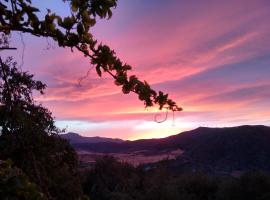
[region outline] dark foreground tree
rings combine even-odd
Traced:
[[[29,178],[19,169],[15,167],[12,167],[11,162],[9,161],[0,161],[0,199],[3,200],[17,200],[15,199],[24,200],[46,200],[45,196],[38,188],[34,183],[30,182]]]
[[[66,140],[61,139],[58,135],[59,130],[55,127],[53,119],[50,112],[41,105],[35,103],[32,96],[34,91],[38,92],[42,94],[46,86],[42,82],[33,80],[33,75],[19,71],[16,67],[16,63],[10,58],[3,62],[0,56],[0,136],[0,160],[4,160],[11,159],[16,167],[20,168],[29,177],[31,181],[38,185],[41,190],[48,199],[80,199],[82,193],[78,173],[78,162],[76,153]]]
[[[90,59],[89,61],[96,69],[97,74],[100,76],[105,72],[113,77],[116,85],[121,86],[124,94],[131,92],[136,93],[141,101],[143,101],[146,107],[152,106],[156,103],[159,107],[159,109],[165,108],[174,111],[180,111],[182,110],[175,102],[168,98],[168,95],[160,91],[157,92],[152,89],[146,81],[141,81],[134,75],[129,76],[128,72],[131,70],[131,66],[122,62],[108,46],[99,43],[95,40],[90,32],[93,26],[95,25],[98,18],[110,18],[112,15],[112,8],[117,6],[117,0],[58,0],[69,4],[70,8],[70,15],[66,17],[62,17],[53,12],[48,8],[48,11],[44,18],[44,19],[38,16],[39,8],[33,6],[31,0],[0,0],[0,31],[7,33],[14,31],[29,33],[35,36],[51,38],[57,42],[60,47],[65,47],[78,50],[86,57]]]

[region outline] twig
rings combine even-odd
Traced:
[[[22,72],[22,68],[24,64],[24,60],[25,48],[25,44],[22,33],[20,32],[18,33],[20,36],[21,41],[22,45],[22,49],[23,47],[22,52],[21,59],[21,63],[19,67]]]
[[[17,50],[17,48],[9,47],[0,47],[0,50]]]

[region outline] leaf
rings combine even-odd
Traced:
[[[79,35],[82,35],[84,32],[84,28],[82,24],[83,23],[79,23],[77,26],[77,31]]]
[[[130,92],[130,88],[128,84],[124,84],[122,88],[122,92],[125,94],[131,93]]]
[[[99,64],[97,67],[96,65],[96,71],[100,78],[102,75],[101,68]]]
[[[78,10],[78,5],[76,3],[72,3],[71,5],[71,9],[73,12],[77,12]]]
[[[74,16],[70,17],[65,17],[61,25],[62,27],[67,29],[70,30],[73,26],[75,24],[75,20]]]

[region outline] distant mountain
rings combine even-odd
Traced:
[[[70,132],[66,134],[62,134],[61,137],[68,140],[71,144],[84,144],[101,143],[120,143],[124,141],[120,139],[107,138],[101,137],[85,137],[78,134],[76,133]]]
[[[183,155],[174,161],[169,162],[170,166],[175,169],[184,168],[190,168],[195,171],[201,170],[212,173],[225,174],[244,171],[257,170],[270,171],[270,127],[262,126],[239,126],[241,127],[225,128],[200,128],[174,136],[167,138],[163,148],[173,147],[177,146],[181,147],[185,152]]]
[[[157,154],[161,152],[167,152],[179,149],[183,150],[184,153],[179,156],[174,160],[167,160],[167,166],[174,170],[184,170],[188,169],[194,171],[206,171],[210,173],[229,174],[237,171],[258,170],[270,171],[270,127],[264,126],[238,126],[240,127],[224,128],[209,128],[201,127],[194,130],[185,132],[162,139],[154,139],[131,141],[126,141],[119,143],[108,142],[107,144],[101,143],[73,143],[74,149],[101,153],[121,153],[143,152],[144,156]]]

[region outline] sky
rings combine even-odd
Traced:
[[[51,110],[56,121],[57,126],[85,136],[97,136],[119,138],[132,140],[142,138],[157,138],[164,137],[202,126],[211,127],[227,127],[248,124],[253,125],[257,124],[270,125],[270,22],[270,0],[206,0],[202,1],[194,0],[119,0],[117,8],[113,10],[113,17],[109,20],[100,20],[91,32],[101,42],[110,46],[122,61],[130,64],[133,68],[131,74],[135,74],[142,80],[147,80],[154,89],[164,91],[184,109],[183,112],[169,113],[166,121],[158,124],[154,119],[163,120],[166,116],[166,112],[158,112],[156,108],[146,109],[134,94],[124,95],[109,76],[98,77],[86,58],[76,52],[72,52],[68,49],[59,48],[52,40],[46,40],[27,35],[14,33],[12,37],[12,45],[17,47],[18,51],[14,55],[22,69],[34,74],[36,78],[46,83],[48,87],[44,96],[36,96],[36,101],[40,102]],[[61,1],[50,0],[46,1],[33,0],[35,4],[44,9],[48,8],[62,15],[67,15],[69,11],[66,5]],[[86,74],[90,68],[90,75],[79,85],[78,80]]]

